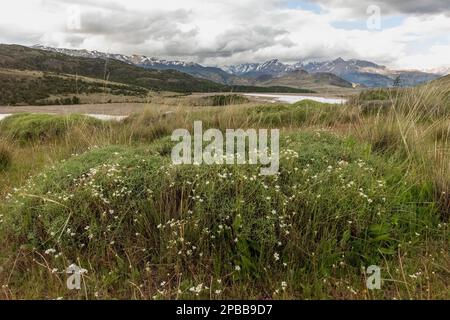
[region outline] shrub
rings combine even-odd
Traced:
[[[248,110],[249,117],[248,121],[251,123],[257,123],[263,125],[275,127],[299,127],[307,125],[314,125],[329,126],[333,124],[355,122],[357,121],[357,110],[343,106],[326,104],[309,100],[305,100],[291,105],[282,104],[278,105],[265,105],[252,108]]]
[[[101,121],[87,116],[77,115],[72,115],[66,116],[60,115],[38,114],[17,114],[4,119],[0,123],[0,135],[10,138],[23,143],[26,142],[47,141],[52,139],[64,137],[70,128],[77,126],[86,128],[99,127],[102,123]]]
[[[245,97],[240,95],[231,94],[233,95],[216,95],[211,97],[207,97],[211,100],[212,100],[211,105],[214,106],[221,106],[234,105],[248,103],[249,101],[250,100]]]
[[[147,148],[109,147],[94,150],[73,158],[34,178],[23,188],[18,190],[3,207],[5,214],[1,232],[11,243],[22,244],[42,255],[55,249],[64,259],[51,259],[51,266],[63,270],[67,261],[76,261],[91,268],[88,281],[102,281],[101,286],[108,291],[124,282],[149,283],[149,295],[157,294],[154,277],[166,282],[165,297],[193,297],[192,284],[207,283],[212,277],[223,280],[223,286],[234,287],[246,280],[247,290],[238,295],[264,295],[260,288],[273,289],[288,277],[293,292],[300,293],[305,283],[334,272],[333,266],[342,264],[356,275],[361,265],[377,263],[396,252],[397,244],[407,245],[415,231],[433,232],[424,228],[431,218],[425,212],[424,199],[400,184],[401,175],[387,167],[381,166],[377,157],[370,154],[369,147],[323,133],[289,135],[282,142],[280,175],[266,177],[260,176],[258,166],[173,166],[166,155],[171,143],[167,138]],[[9,282],[22,281],[16,272]],[[198,295],[207,297],[210,293],[199,291]]]

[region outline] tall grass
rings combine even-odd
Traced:
[[[11,157],[12,159],[11,152],[11,148],[10,144],[2,139],[0,141],[0,171],[3,171],[7,169],[11,164]]]
[[[31,160],[15,154],[11,167],[0,175],[5,184],[5,199],[1,207],[0,240],[7,245],[0,250],[0,263],[11,272],[0,274],[0,282],[5,285],[0,293],[3,298],[135,298],[140,299],[215,298],[284,298],[411,299],[449,298],[450,278],[449,186],[448,87],[435,84],[417,88],[365,93],[345,106],[330,106],[308,101],[293,105],[205,107],[161,106],[133,115],[121,123],[67,123],[50,139],[30,139],[15,148],[17,154],[40,155],[36,165],[30,166]],[[183,128],[191,130],[195,120],[202,120],[205,128],[282,128],[281,173],[273,177],[262,177],[254,166],[172,166],[169,156],[172,145],[169,136],[174,129]],[[89,275],[82,278],[87,287],[81,292],[68,292],[64,285],[64,270],[73,262],[89,269]],[[370,292],[366,290],[364,266],[379,264],[383,271],[383,291]],[[24,141],[23,136],[3,130],[0,122],[0,133],[8,146],[17,141]],[[25,132],[37,125],[24,120],[19,127]],[[12,179],[21,166],[28,174]]]

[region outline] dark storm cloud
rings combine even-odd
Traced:
[[[156,12],[144,13],[117,11],[100,11],[94,10],[81,13],[81,29],[71,30],[74,33],[88,35],[101,35],[109,40],[129,44],[138,44],[150,40],[169,40],[182,34],[188,37],[192,36],[192,32],[184,32],[180,30],[178,23],[184,23],[189,21],[189,13],[185,10],[178,10],[170,12]]]
[[[278,42],[282,42],[275,39],[280,36],[289,34],[286,30],[274,28],[266,26],[258,26],[246,27],[242,26],[242,27],[227,31],[216,38],[217,51],[222,52],[225,56],[231,53],[237,53],[245,51],[256,51],[262,48],[274,45]],[[290,44],[285,41],[286,46]]]
[[[450,18],[450,0],[402,0],[398,1],[370,0],[172,0],[155,1],[126,0],[8,0],[0,14],[0,42],[31,44],[39,43],[52,46],[77,48],[129,54],[142,54],[159,57],[194,61],[214,65],[258,61],[275,58],[290,62],[305,59],[331,59],[340,56],[347,58],[365,58],[388,64],[411,65],[431,61],[428,65],[447,63],[446,47],[426,51],[425,40],[428,46],[448,43],[448,30]],[[369,5],[379,5],[383,16],[401,16],[385,22],[391,26],[376,32],[364,29]],[[347,19],[351,20],[348,28],[338,25]],[[304,5],[307,1],[314,5]]]

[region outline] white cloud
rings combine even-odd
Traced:
[[[437,67],[447,62],[449,44],[450,16],[438,12],[449,8],[448,1],[432,0],[426,9],[422,9],[421,1],[403,1],[393,2],[381,1],[323,0],[317,1],[322,7],[322,13],[313,12],[287,5],[285,0],[176,0],[152,1],[130,0],[125,1],[109,0],[15,0],[3,1],[0,13],[0,42],[30,44],[39,43],[61,47],[82,48],[129,54],[136,53],[169,58],[185,59],[212,65],[259,61],[275,58],[290,62],[306,59],[330,59],[338,57],[366,59],[396,67],[421,68]],[[404,14],[399,25],[377,31],[371,31],[363,28],[341,29],[334,26],[335,21],[355,17],[364,23],[366,6],[372,2],[381,4],[387,13]],[[68,9],[75,5],[80,6],[80,29],[67,28],[73,11]]]

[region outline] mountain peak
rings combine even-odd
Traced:
[[[268,65],[273,64],[277,64],[281,63],[280,60],[275,58],[276,59],[273,59],[269,60],[262,64],[266,64]]]
[[[412,85],[435,79],[438,75],[431,73],[421,73],[412,70],[408,71],[391,70],[385,67],[369,61],[355,59],[345,60],[341,57],[334,60],[323,61],[299,62],[295,64],[286,64],[276,58],[260,63],[246,63],[228,66],[223,69],[210,67],[205,67],[196,63],[190,62],[166,60],[142,55],[127,55],[103,53],[98,51],[79,50],[73,49],[52,48],[41,45],[36,45],[32,48],[61,53],[73,56],[77,56],[90,58],[113,59],[148,69],[167,70],[175,70],[190,74],[194,76],[211,80],[222,83],[228,83],[233,76],[248,78],[266,76],[279,77],[297,70],[303,70],[309,73],[324,73],[333,74],[346,80],[353,83],[358,83],[370,87],[387,87],[392,86],[395,79],[399,74],[403,74],[409,80],[405,81],[405,85]],[[434,72],[442,74],[449,73],[449,69]]]

